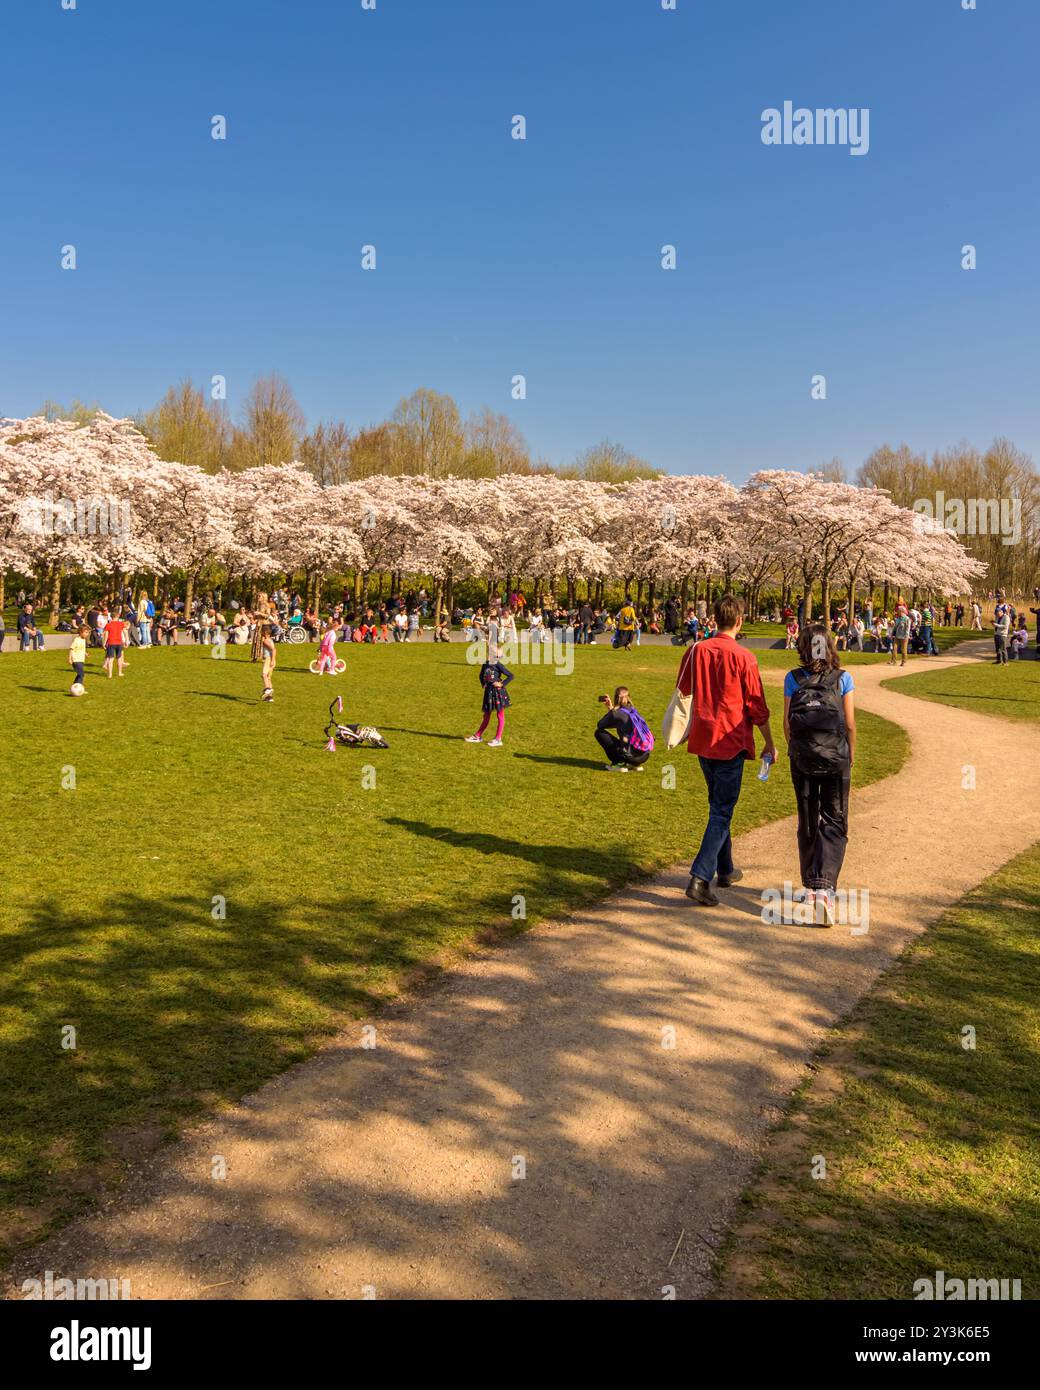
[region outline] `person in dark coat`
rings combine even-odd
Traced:
[[[506,687],[514,679],[514,675],[498,660],[486,660],[480,668],[479,677],[483,693],[482,700],[483,719],[476,733],[467,737],[466,742],[481,743],[483,734],[488,726],[493,712],[497,713],[497,731],[495,737],[489,741],[488,747],[502,747],[505,711],[511,703]]]

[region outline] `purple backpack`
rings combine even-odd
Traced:
[[[632,731],[629,742],[632,749],[638,752],[651,752],[654,747],[654,738],[653,734],[642,717],[634,707],[628,706],[628,712],[632,727]]]

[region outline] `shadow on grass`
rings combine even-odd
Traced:
[[[526,753],[517,753],[513,756],[519,759],[540,763],[544,763],[597,770],[603,770],[607,765],[605,761],[598,761],[591,759],[562,756],[542,755]]]

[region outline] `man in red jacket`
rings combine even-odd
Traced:
[[[764,740],[763,756],[777,759],[758,667],[754,657],[735,641],[743,622],[743,603],[728,593],[713,606],[718,635],[687,649],[682,659],[677,685],[682,694],[692,697],[692,712],[687,749],[698,756],[708,789],[709,814],[701,845],[691,867],[691,877],[685,894],[700,905],[717,905],[719,900],[710,885],[717,872],[719,886],[728,887],[743,875],[733,866],[730,824],[740,792],[744,761],[754,755],[753,726],[761,728]]]

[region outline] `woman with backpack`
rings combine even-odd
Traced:
[[[606,712],[597,724],[595,738],[609,759],[607,771],[626,772],[631,769],[642,772],[654,745],[653,735],[632,702],[627,687],[617,687],[613,699],[606,695],[601,695],[598,700],[607,706]]]
[[[803,628],[797,644],[802,666],[787,673],[784,684],[784,731],[788,744],[798,815],[797,837],[802,885],[812,921],[829,927],[835,924],[835,893],[847,846],[849,796],[856,741],[853,684],[850,674],[842,669],[831,633],[821,624],[812,623]]]

